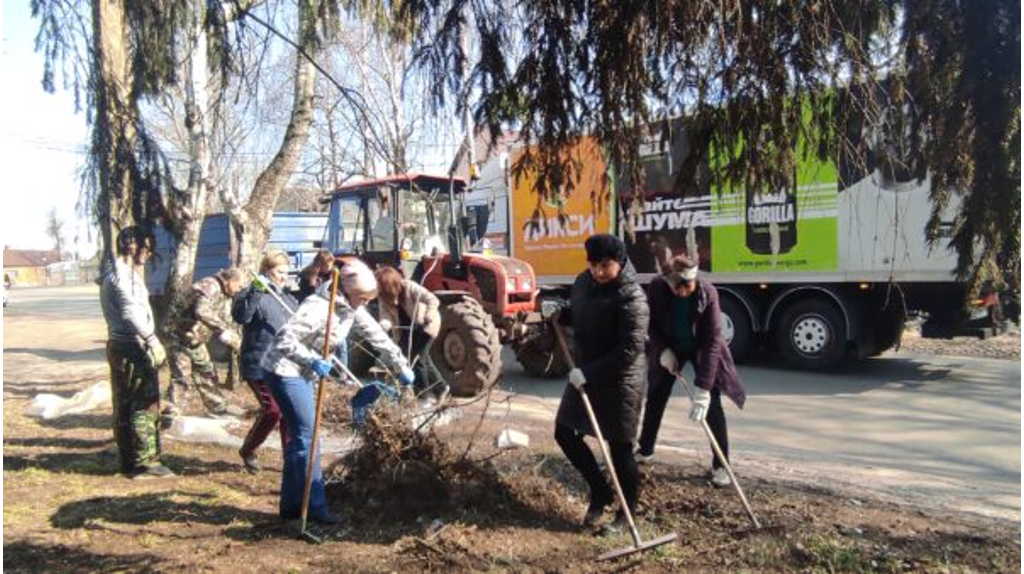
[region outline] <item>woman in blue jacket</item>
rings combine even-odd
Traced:
[[[268,386],[266,373],[260,365],[260,359],[271,343],[276,333],[298,307],[298,302],[283,288],[288,281],[289,259],[285,252],[275,250],[267,253],[262,259],[259,269],[260,276],[234,299],[232,310],[233,319],[243,327],[243,337],[240,355],[242,377],[250,387],[260,406],[260,411],[248,433],[239,453],[247,470],[254,473],[262,470],[256,452],[276,426],[280,425],[279,433],[283,452],[288,440],[287,428],[281,417],[281,411]]]

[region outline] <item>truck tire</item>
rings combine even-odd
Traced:
[[[495,382],[501,371],[501,345],[498,332],[489,316],[478,302],[472,299],[463,299],[440,308],[441,329],[431,349],[431,357],[450,387],[452,395],[460,397],[472,397]]]
[[[845,324],[841,313],[832,303],[816,299],[807,299],[795,303],[783,313],[774,331],[776,344],[785,361],[794,367],[806,370],[827,370],[839,364],[845,358]]]
[[[731,297],[726,296],[721,298],[720,305],[722,316],[722,328],[725,339],[735,362],[741,362],[751,349],[754,336],[749,317],[744,306]]]
[[[565,376],[570,371],[569,366],[550,326],[545,325],[543,333],[521,345],[514,347],[517,359],[529,375],[538,378],[551,379]],[[572,341],[570,329],[566,329],[567,344],[571,347]]]

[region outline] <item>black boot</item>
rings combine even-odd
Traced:
[[[606,508],[610,505],[613,500],[610,490],[604,489],[596,492],[592,491],[590,496],[590,500],[583,522],[583,526],[589,528],[596,526],[603,516]]]

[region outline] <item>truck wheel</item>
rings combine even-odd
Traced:
[[[546,325],[542,334],[515,348],[517,359],[530,376],[549,379],[565,376],[570,370],[551,327]],[[571,347],[572,341],[570,330],[566,329],[567,344]]]
[[[723,335],[729,347],[730,352],[736,362],[741,362],[751,348],[753,337],[751,322],[743,305],[731,297],[721,297],[720,306],[722,314],[722,327]]]
[[[775,336],[777,347],[787,362],[797,368],[809,370],[826,370],[838,365],[845,355],[845,326],[841,313],[832,304],[815,299],[796,302],[783,313],[775,330]]]
[[[449,385],[454,396],[471,397],[495,383],[501,371],[501,345],[498,332],[489,316],[477,301],[470,299],[464,299],[441,307],[441,330],[431,349],[431,357]]]

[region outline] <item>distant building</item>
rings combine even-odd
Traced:
[[[3,265],[4,281],[14,286],[34,286],[58,284],[63,284],[63,275],[59,274],[59,281],[55,281],[52,270],[53,266],[61,263],[61,255],[55,250],[31,250],[9,249],[5,247],[3,254]]]

